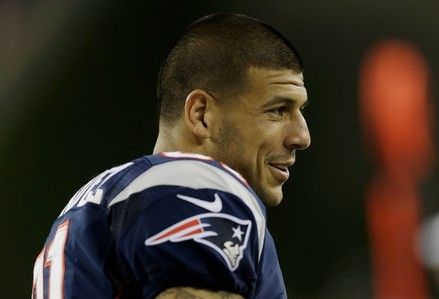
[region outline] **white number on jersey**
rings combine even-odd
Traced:
[[[62,216],[74,207],[80,207],[88,203],[100,204],[102,199],[102,191],[100,188],[106,181],[119,172],[134,163],[130,162],[125,164],[115,167],[104,172],[100,174],[91,180],[85,185],[72,197],[67,205],[58,217],[58,218]]]
[[[64,298],[64,292],[63,287],[64,281],[65,265],[64,250],[68,235],[69,222],[68,220],[59,225],[54,237],[50,245],[44,247],[42,251],[36,260],[33,272],[33,280],[32,299],[44,299],[44,290],[45,284],[48,289],[49,299],[60,299]],[[48,282],[44,282],[44,268],[48,268],[49,276]]]

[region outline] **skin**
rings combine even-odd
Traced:
[[[164,123],[160,123],[160,132],[153,152],[178,151],[203,154],[225,163],[243,176],[266,205],[277,206],[283,198],[282,186],[289,177],[288,168],[295,163],[297,150],[303,150],[309,147],[311,141],[309,131],[302,112],[307,103],[307,93],[303,80],[303,74],[284,69],[280,70],[255,68],[251,67],[247,74],[247,84],[240,93],[225,98],[201,89],[194,90],[187,96],[184,110],[179,121],[171,127]],[[214,292],[189,288],[171,288],[160,294],[157,298],[243,298],[238,295],[222,292]],[[186,295],[187,291],[192,297]]]
[[[160,294],[155,298],[160,299],[243,299],[243,297],[239,295],[221,291],[216,292],[198,289],[187,287],[181,287],[179,288],[172,288],[168,289]]]

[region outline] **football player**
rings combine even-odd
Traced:
[[[277,206],[283,198],[282,185],[289,179],[289,168],[295,163],[296,151],[306,149],[310,144],[310,136],[302,111],[307,103],[307,94],[303,79],[303,65],[297,51],[281,34],[267,24],[243,15],[210,15],[193,23],[175,45],[162,66],[158,82],[158,97],[160,105],[159,133],[153,154],[104,171],[81,188],[72,198],[55,222],[34,267],[33,298],[261,298],[288,298],[273,241],[266,227],[265,205]]]

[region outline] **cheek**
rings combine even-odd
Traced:
[[[285,127],[282,123],[278,122],[266,122],[258,131],[255,135],[256,136],[255,140],[257,140],[260,150],[266,154],[268,152],[274,151],[282,145],[283,136],[284,136]]]
[[[256,180],[265,174],[264,166],[268,155],[276,149],[279,143],[280,129],[280,125],[274,122],[263,120],[257,120],[255,117],[250,119],[241,120],[240,127],[226,125],[222,128],[226,131],[222,134],[222,156],[228,160],[233,162],[238,171],[242,172],[242,174],[248,177],[252,177]]]

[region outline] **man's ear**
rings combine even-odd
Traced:
[[[197,137],[201,139],[205,139],[210,137],[211,129],[209,121],[210,119],[208,115],[212,113],[212,109],[214,105],[214,98],[204,91],[204,90],[198,89],[194,90],[187,96],[184,109],[184,114],[185,122],[188,127]]]

